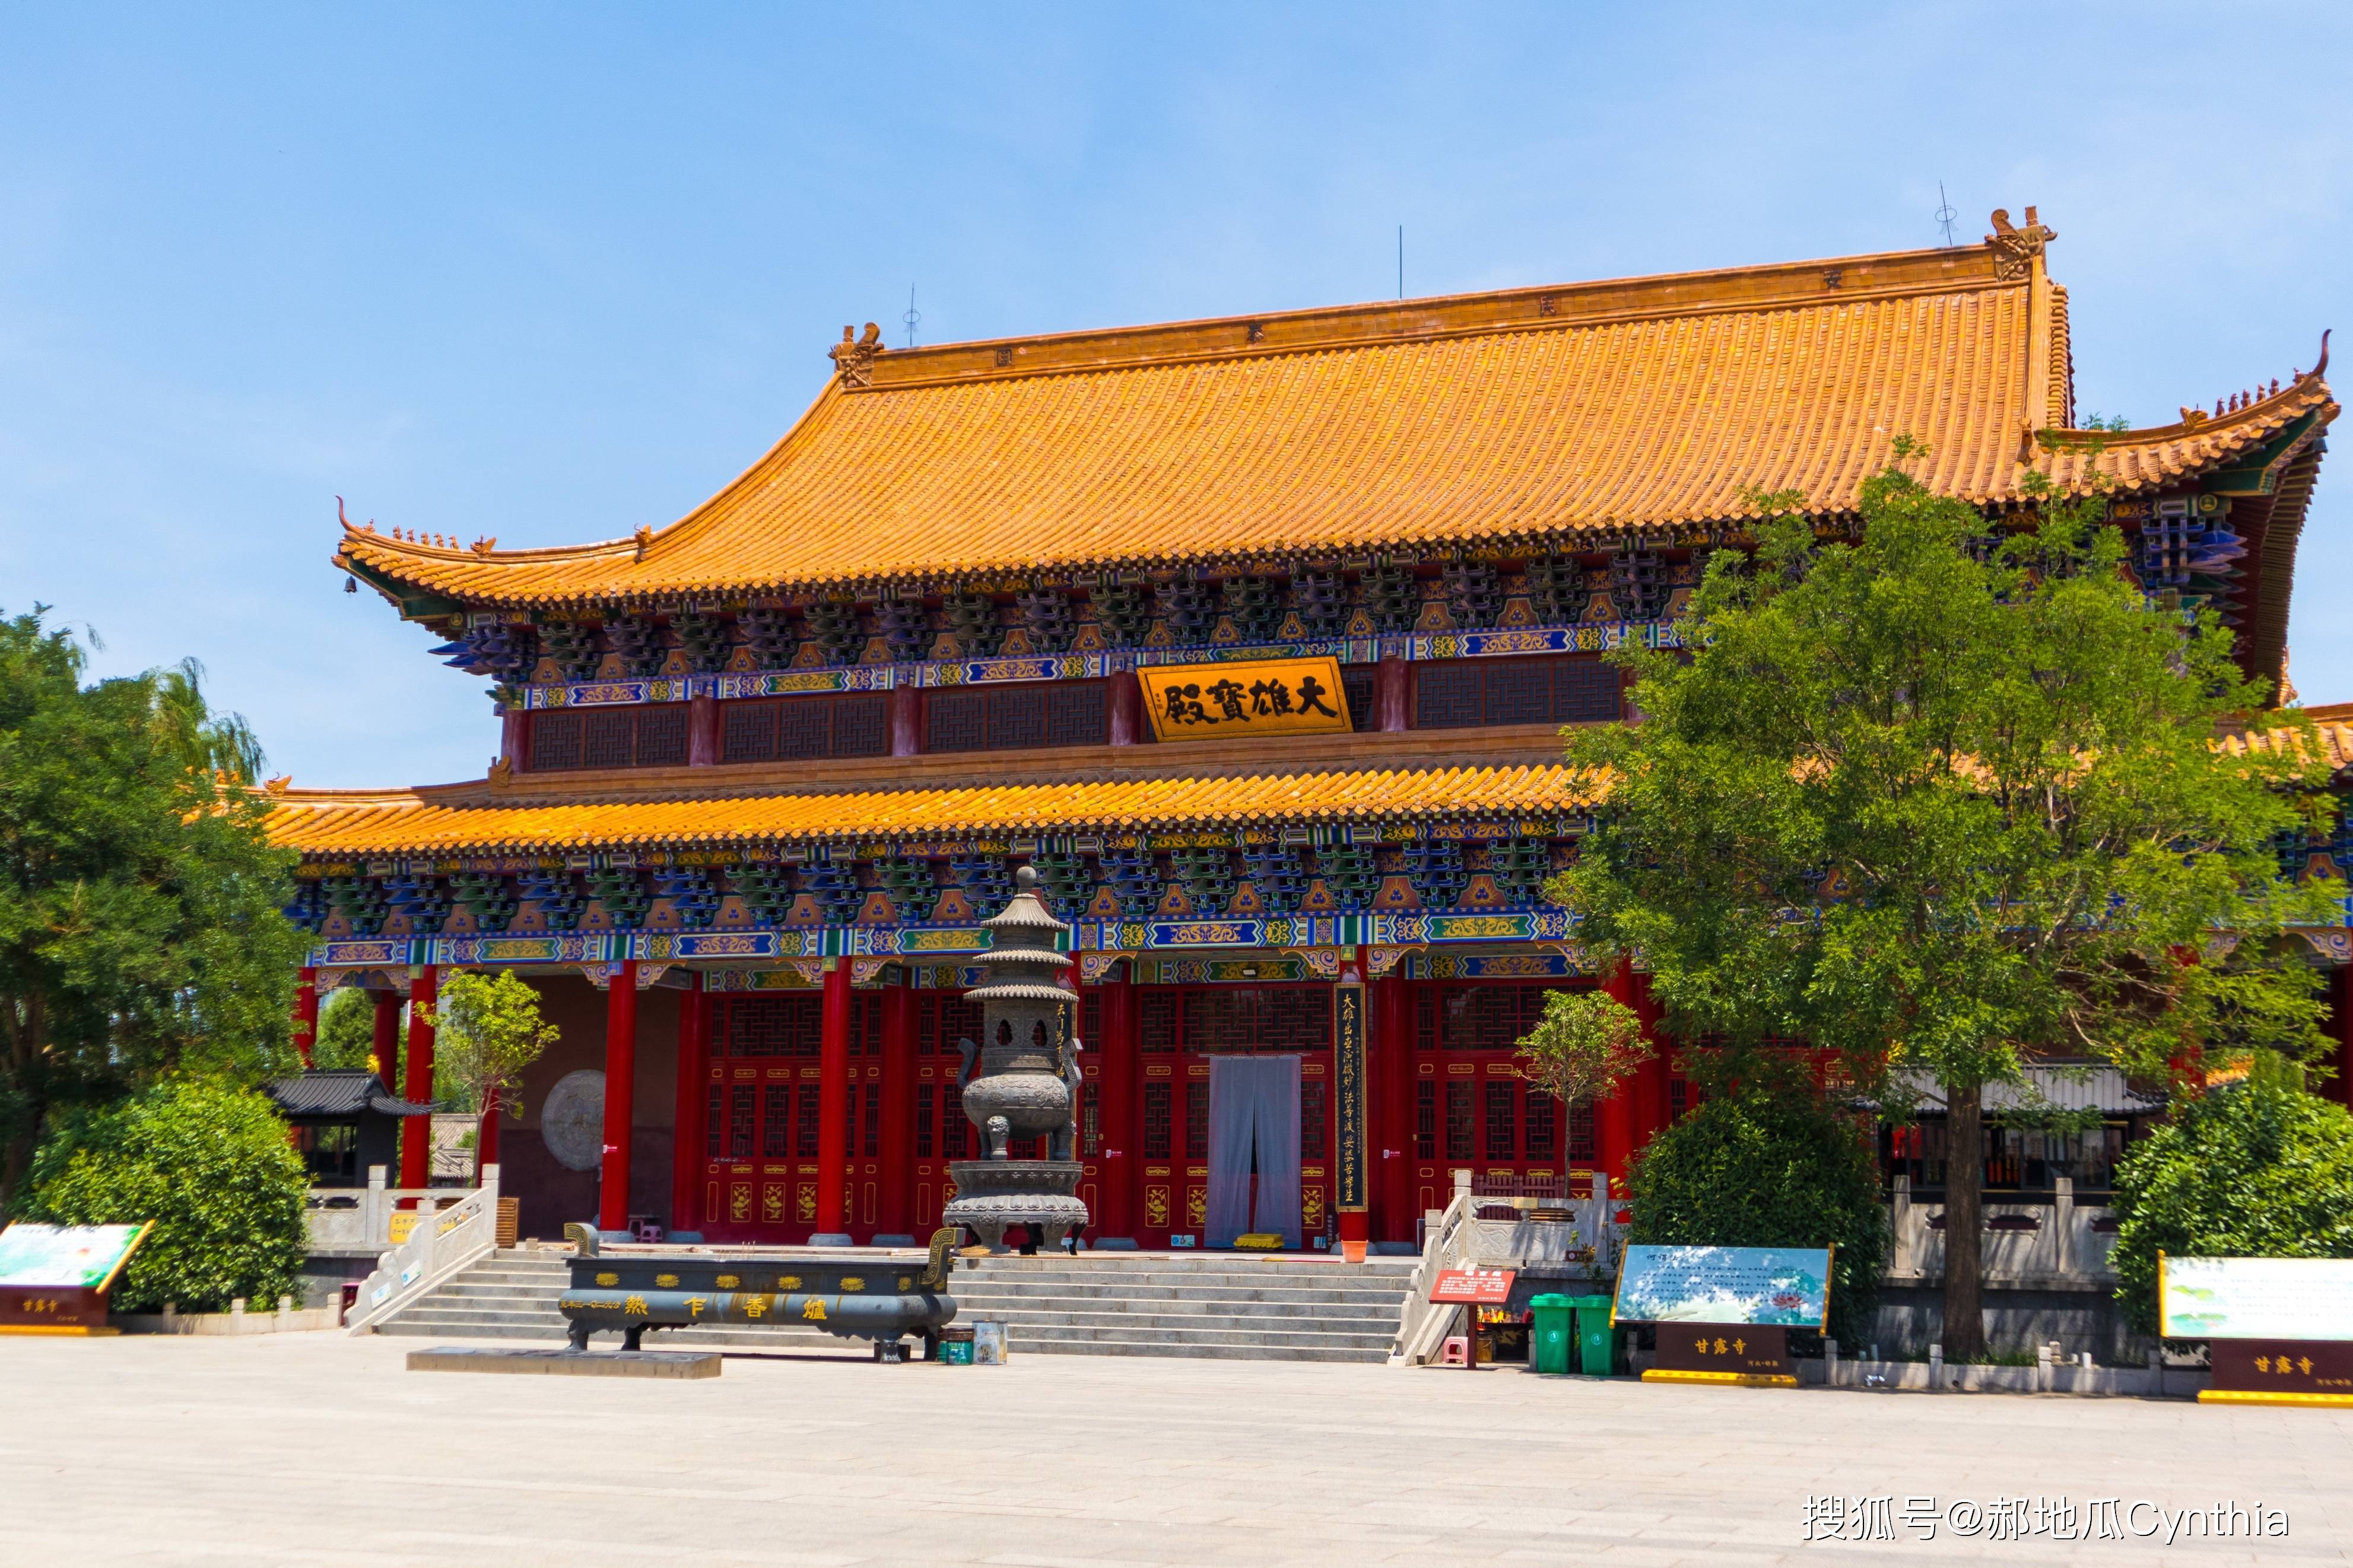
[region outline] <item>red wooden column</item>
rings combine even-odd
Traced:
[[[1132,670],[1113,673],[1107,681],[1110,701],[1108,719],[1108,740],[1113,746],[1141,743],[1148,723],[1143,712],[1140,683]]]
[[[291,1037],[303,1068],[308,1069],[312,1064],[313,1049],[320,1008],[315,967],[304,966],[298,970],[298,984],[295,994]]]
[[[434,1026],[427,1016],[438,997],[438,967],[427,963],[412,969],[404,1098],[421,1105],[434,1100]],[[416,1115],[403,1120],[401,1141],[401,1187],[420,1188],[429,1185],[431,1118]]]
[[[1415,1238],[1417,1216],[1413,1197],[1415,1076],[1410,1012],[1411,994],[1402,977],[1394,973],[1368,981],[1367,1017],[1372,1033],[1369,1047],[1378,1064],[1369,1074],[1377,1086],[1373,1107],[1377,1157],[1374,1180],[1380,1196],[1377,1240],[1411,1242]]]
[[[511,707],[503,710],[501,716],[501,751],[503,759],[513,773],[524,773],[530,771],[530,717],[526,710]]]
[[[1635,1143],[1634,1084],[1627,1084],[1599,1102],[1595,1108],[1598,1152],[1601,1167],[1609,1179],[1613,1209],[1625,1199],[1624,1184]],[[1629,963],[1621,960],[1603,984],[1604,994],[1629,1006],[1639,1009],[1635,994],[1635,981]]]
[[[1098,979],[1093,987],[1101,996],[1101,1039],[1082,1042],[1097,1056],[1102,1175],[1097,1187],[1102,1212],[1093,1216],[1098,1237],[1133,1238],[1141,1163],[1135,1156],[1137,1131],[1136,1011],[1131,961],[1123,961]]]
[[[887,700],[890,753],[893,756],[911,756],[922,753],[923,699],[923,690],[911,681],[891,689]]]
[[[913,1222],[911,1201],[915,1084],[916,1002],[912,973],[898,969],[898,980],[883,992],[881,1079],[880,1229],[892,1234],[911,1234]]]
[[[637,960],[625,960],[616,964],[609,984],[606,1045],[604,1120],[598,1225],[601,1230],[618,1232],[628,1227],[634,1100],[635,1054],[638,1006]]]
[[[396,992],[388,989],[371,992],[374,1004],[372,1053],[379,1076],[386,1093],[396,1095],[400,1092],[399,1073],[399,1021],[401,999]]]
[[[707,1068],[710,1032],[710,999],[703,973],[695,972],[682,1008],[675,1078],[675,1094],[672,1186],[670,1223],[671,1231],[700,1232],[702,1223],[700,1203],[707,1128]]]
[[[851,965],[847,956],[825,959],[821,1015],[818,1171],[815,1233],[819,1236],[842,1236],[848,1234],[849,1211],[846,1165],[849,1158],[848,1136],[849,1055],[851,1017]]]

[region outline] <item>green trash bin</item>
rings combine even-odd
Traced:
[[[1532,1315],[1529,1346],[1533,1370],[1539,1374],[1567,1374],[1572,1371],[1572,1342],[1575,1338],[1572,1322],[1573,1299],[1562,1294],[1543,1294],[1533,1297],[1528,1303]]]
[[[1577,1336],[1582,1371],[1586,1375],[1609,1376],[1613,1374],[1613,1358],[1611,1312],[1614,1299],[1608,1296],[1585,1296],[1573,1299],[1577,1322]]]

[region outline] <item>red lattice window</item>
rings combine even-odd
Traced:
[[[1517,1111],[1515,1086],[1508,1080],[1491,1079],[1485,1084],[1484,1158],[1491,1162],[1514,1161],[1517,1156]]]
[[[1597,1159],[1594,1109],[1590,1104],[1577,1106],[1568,1117],[1568,1160],[1573,1163],[1590,1163]]]
[[[968,1157],[971,1126],[962,1106],[960,1086],[945,1083],[941,1089],[941,1142],[943,1158],[949,1160],[961,1160]]]
[[[1143,1157],[1147,1160],[1166,1160],[1171,1158],[1172,1085],[1166,1082],[1155,1082],[1145,1085],[1143,1099]]]
[[[645,706],[540,711],[532,715],[531,767],[535,773],[684,765],[688,759],[688,713],[684,703],[669,703]]]
[[[1522,658],[1423,661],[1415,666],[1415,721],[1417,728],[1451,728],[1526,723],[1564,723],[1620,719],[1622,708],[1620,671],[1592,654]]]
[[[1360,733],[1377,729],[1377,667],[1370,665],[1343,666],[1342,683],[1353,731]]]
[[[634,765],[642,767],[683,766],[688,763],[689,721],[686,705],[674,703],[642,710],[636,717]]]
[[[1321,1081],[1306,1081],[1301,1085],[1300,1134],[1302,1160],[1321,1160],[1326,1157],[1327,1115],[1327,1085]]]
[[[635,715],[627,710],[588,711],[584,720],[583,766],[589,769],[629,767],[634,761]]]
[[[927,1057],[943,1056],[953,1058],[957,1056],[957,1041],[963,1038],[979,1039],[982,1026],[980,1006],[959,994],[936,990],[918,993],[917,1019],[917,1054]]]
[[[1189,1160],[1206,1160],[1208,1155],[1208,1127],[1210,1088],[1207,1079],[1198,1079],[1187,1082],[1186,1100],[1186,1157]]]
[[[1542,1020],[1546,987],[1520,984],[1424,984],[1417,988],[1417,1048],[1423,1050],[1510,1052]]]
[[[814,1083],[803,1083],[797,1087],[796,1155],[803,1159],[816,1159],[819,1152],[820,1121],[820,1087]]]
[[[935,1085],[927,1083],[917,1086],[914,1124],[914,1156],[919,1160],[928,1160],[934,1157],[936,1101]]]
[[[1103,681],[933,689],[926,698],[926,751],[940,752],[1102,744],[1108,742],[1108,700]]]
[[[575,712],[541,712],[533,714],[530,759],[533,771],[570,771],[581,768],[582,726],[581,716]]]
[[[792,1110],[792,1086],[786,1084],[765,1085],[761,1154],[765,1159],[783,1159],[791,1157]]]
[[[738,995],[728,998],[722,1056],[740,1058],[818,1058],[820,1050],[822,1032],[822,1005],[818,994],[793,995]]]
[[[885,694],[860,692],[728,701],[721,705],[721,760],[729,763],[879,755],[888,752],[888,698]]]
[[[1091,988],[1083,994],[1081,1005],[1079,1029],[1081,1041],[1088,1049],[1098,1051],[1103,1049],[1103,998],[1099,992]]]
[[[1085,1158],[1097,1158],[1101,1152],[1099,1086],[1095,1079],[1083,1080],[1081,1127],[1081,1157]]]
[[[708,1086],[708,1095],[705,1110],[705,1153],[707,1158],[717,1159],[724,1156],[726,1144],[725,1127],[724,1086],[715,1083]]]
[[[881,991],[852,992],[850,1002],[850,1027],[848,1049],[850,1056],[880,1057],[881,1050],[885,996]]]
[[[1171,1054],[1176,1050],[1179,1032],[1179,992],[1155,988],[1142,991],[1137,997],[1140,1051],[1145,1054]]]
[[[1416,1157],[1424,1160],[1434,1160],[1437,1156],[1437,1115],[1436,1083],[1426,1079],[1417,1082],[1416,1109]]]
[[[870,1081],[865,1087],[862,1150],[863,1157],[871,1159],[879,1157],[881,1101],[881,1085]]]
[[[1530,1161],[1551,1161],[1557,1157],[1557,1101],[1550,1093],[1531,1086],[1526,1096],[1525,1119],[1525,1157]]]
[[[1475,1142],[1474,1085],[1467,1079],[1454,1079],[1448,1082],[1446,1099],[1446,1159],[1466,1161],[1474,1158]]]
[[[749,1159],[754,1155],[757,1120],[756,1087],[747,1084],[733,1086],[729,1123],[731,1152],[734,1159]]]

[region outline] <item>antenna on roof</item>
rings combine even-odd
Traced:
[[[1405,298],[1404,279],[1404,229],[1401,224],[1398,230],[1398,299],[1401,300]]]
[[[1939,205],[1933,216],[1942,228],[1944,247],[1950,248],[1956,246],[1955,225],[1958,213],[1947,199],[1944,184],[1939,181]]]
[[[922,319],[921,313],[915,307],[915,287],[911,283],[909,307],[902,319],[907,331],[907,346],[912,349],[915,344],[916,330]]]

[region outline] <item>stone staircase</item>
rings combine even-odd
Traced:
[[[952,1287],[961,1324],[982,1319],[1005,1321],[1013,1349],[1031,1352],[1379,1363],[1388,1358],[1417,1258],[1372,1258],[1361,1266],[1299,1256],[1090,1254],[993,1258],[957,1270]],[[555,1305],[568,1276],[563,1254],[501,1248],[377,1327],[385,1334],[563,1342],[566,1324]],[[712,1327],[654,1334],[647,1343],[776,1350],[855,1348],[854,1342],[798,1327]]]

